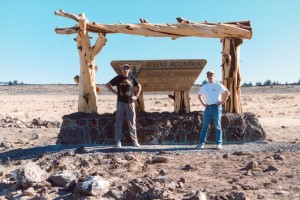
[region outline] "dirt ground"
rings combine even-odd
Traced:
[[[190,146],[188,151],[166,151],[155,146],[156,150],[149,152],[136,149],[120,152],[111,147],[107,147],[111,151],[94,151],[88,148],[86,154],[76,154],[72,156],[61,156],[62,152],[56,151],[50,161],[59,160],[60,165],[74,165],[73,170],[82,173],[82,166],[75,164],[83,156],[89,163],[85,173],[92,175],[96,174],[111,181],[110,192],[117,190],[119,194],[124,194],[124,190],[133,180],[145,183],[147,178],[152,180],[151,191],[157,190],[162,191],[159,196],[148,195],[147,199],[192,199],[201,194],[195,191],[202,191],[208,199],[300,199],[300,143],[299,139],[300,133],[300,86],[282,85],[284,86],[242,88],[242,102],[243,112],[252,112],[257,115],[267,135],[267,144],[281,143],[294,145],[291,149],[276,149],[251,152],[227,151],[226,144],[221,152],[209,148],[204,151],[198,150],[194,152],[194,146]],[[0,120],[9,117],[18,119],[18,121],[27,122],[37,119],[60,122],[63,115],[72,113],[77,111],[78,89],[76,85],[26,85],[22,86],[0,86]],[[3,128],[0,123],[0,157],[2,161],[0,168],[0,199],[17,199],[18,194],[22,194],[20,199],[34,199],[43,195],[50,199],[75,199],[70,192],[60,193],[58,187],[49,187],[47,191],[41,192],[35,188],[33,194],[26,195],[25,189],[13,187],[14,181],[11,176],[13,170],[18,169],[24,164],[32,160],[40,165],[43,170],[48,168],[40,164],[44,157],[37,159],[35,157],[13,160],[9,163],[4,159],[7,152],[11,152],[17,149],[29,149],[47,146],[55,146],[59,128],[25,128],[7,127]],[[173,100],[169,99],[166,92],[162,93],[144,93],[145,106],[148,112],[173,112]],[[99,114],[115,112],[116,97],[104,89],[98,97],[98,110]],[[199,86],[194,86],[190,92],[191,102],[191,111],[198,111],[204,109],[197,98],[197,90]],[[119,199],[112,194],[105,197],[82,196],[79,198],[96,199]],[[165,162],[154,163],[150,160],[157,156],[166,158]],[[163,182],[157,181],[160,177],[168,177]],[[52,156],[46,154],[47,160]],[[115,162],[115,168],[110,166]],[[126,159],[129,155],[133,159]],[[102,160],[100,165],[98,159]],[[170,187],[171,182],[174,186]]]

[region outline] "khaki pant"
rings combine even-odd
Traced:
[[[123,134],[122,135],[123,123],[125,115],[126,114],[127,121],[129,130],[129,132],[132,142],[137,142],[136,125],[136,117],[135,106],[134,102],[130,103],[125,103],[117,100],[116,124],[115,122],[115,140],[116,142],[121,141]]]

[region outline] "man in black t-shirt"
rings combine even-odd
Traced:
[[[122,74],[115,77],[106,84],[106,87],[112,92],[117,95],[117,110],[116,114],[115,133],[115,140],[118,148],[122,147],[121,143],[122,135],[123,123],[125,114],[126,112],[126,116],[128,124],[130,136],[134,146],[140,147],[138,141],[136,131],[136,117],[135,106],[134,102],[138,97],[141,91],[141,86],[135,78],[130,73],[129,75],[130,69],[130,65],[126,64],[121,67]],[[139,87],[135,95],[134,91],[134,86]],[[117,86],[117,91],[114,90],[112,86]]]

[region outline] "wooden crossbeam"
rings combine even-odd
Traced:
[[[170,37],[174,39],[182,37],[189,37],[193,36],[197,37],[218,38],[230,38],[251,39],[252,35],[251,21],[242,21],[217,23],[201,22],[192,22],[188,20],[178,17],[177,19],[178,23],[169,24],[153,24],[149,22],[142,18],[140,20],[141,23],[137,24],[99,24],[95,22],[86,22],[86,30],[90,32],[99,33],[103,33],[107,34],[118,33],[128,34],[139,35],[150,37]],[[65,28],[55,28],[56,33],[61,34],[74,34],[80,31],[79,25],[74,25],[76,26]],[[78,22],[80,21],[81,16],[59,10],[55,12],[56,15],[72,19]]]

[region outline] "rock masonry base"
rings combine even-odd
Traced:
[[[166,112],[160,113],[156,112],[150,113],[137,113],[137,132],[139,143],[144,144],[195,144],[198,142],[203,116],[203,112],[194,111],[189,113],[174,113]],[[63,116],[63,120],[57,142],[57,144],[114,144],[114,132],[115,114],[90,114],[78,112]],[[255,141],[262,141],[266,139],[266,134],[259,122],[259,121],[255,114],[247,112],[242,114],[230,113],[223,113],[222,120],[223,142],[226,143],[241,143]],[[122,144],[131,143],[126,120],[125,119],[123,126],[123,135]],[[213,124],[212,123],[208,130],[207,143],[215,143],[215,133]]]

